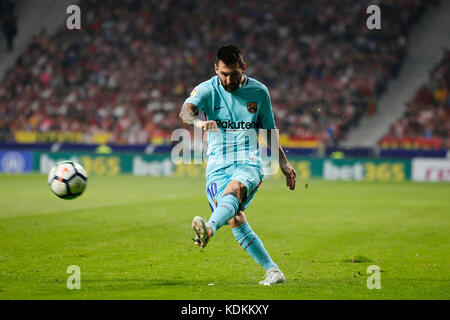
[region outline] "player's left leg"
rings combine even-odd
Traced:
[[[256,166],[242,164],[237,169],[231,179],[236,179],[241,190],[240,209],[236,215],[227,222],[231,226],[233,234],[240,245],[254,260],[266,270],[266,279],[259,283],[268,285],[283,282],[285,281],[285,277],[276,264],[272,260],[269,254],[265,248],[261,240],[253,230],[248,222],[244,211],[252,201],[258,189],[262,182],[263,174]]]
[[[266,279],[265,279],[259,283],[267,285],[284,282],[285,278],[279,268],[272,260],[260,239],[250,226],[243,211],[241,210],[227,223],[231,226],[234,237],[242,248],[260,265],[266,270]]]

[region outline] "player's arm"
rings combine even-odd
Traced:
[[[260,120],[263,128],[269,129],[267,136],[267,144],[272,151],[278,148],[279,160],[280,169],[281,169],[286,178],[286,184],[291,190],[295,190],[296,177],[296,173],[290,164],[283,149],[280,144],[279,133],[275,123],[272,108],[269,91],[265,88],[266,94],[265,99],[262,105],[262,109],[260,115]],[[273,140],[275,141],[276,145],[274,146],[271,145],[272,138],[272,134],[275,135]]]
[[[192,125],[205,131],[211,130],[212,131],[218,131],[218,129],[217,125],[215,121],[204,121],[197,117],[198,113],[198,107],[191,103],[184,103],[182,107],[181,111],[179,115],[182,120],[185,124]]]
[[[280,168],[285,176],[286,178],[286,184],[291,190],[295,190],[296,178],[296,171],[292,168],[280,143],[279,134],[278,130],[275,125],[275,129],[268,130],[267,139],[267,143],[269,147],[273,150],[271,142],[272,142],[272,134],[274,135],[274,139],[273,139],[276,143],[275,147],[278,146],[279,162]]]

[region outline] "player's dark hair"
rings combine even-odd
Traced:
[[[227,65],[232,65],[238,62],[241,67],[244,65],[244,61],[243,56],[240,49],[236,46],[232,44],[228,44],[219,48],[217,52],[216,61],[216,65],[220,61],[221,61]]]

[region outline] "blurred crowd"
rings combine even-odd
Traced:
[[[450,148],[450,50],[445,50],[442,60],[438,64],[430,73],[429,80],[418,89],[414,98],[408,105],[404,115],[396,123],[392,125],[390,131],[385,137],[405,138],[409,137],[442,138],[444,145],[443,147]]]
[[[178,116],[182,103],[196,85],[214,75],[213,64],[217,48],[224,43],[235,43],[243,49],[248,75],[262,81],[270,90],[275,118],[280,131],[296,137],[315,137],[329,145],[336,144],[363,114],[375,114],[377,97],[382,93],[390,79],[396,76],[404,57],[407,32],[430,2],[421,0],[386,0],[379,4],[382,14],[381,30],[368,30],[366,7],[379,2],[371,0],[259,1],[253,0],[234,2],[207,0],[160,1],[115,0],[107,1],[81,0],[82,30],[61,29],[57,34],[49,35],[43,30],[33,39],[28,48],[0,83],[0,136],[11,142],[13,130],[41,131],[81,131],[85,133],[85,142],[90,143],[93,135],[100,132],[111,132],[111,143],[126,144],[141,144],[156,136],[170,137],[172,130],[184,126]]]

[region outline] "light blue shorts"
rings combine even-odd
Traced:
[[[238,180],[247,188],[247,197],[240,207],[240,209],[244,211],[251,203],[258,188],[262,183],[264,175],[262,169],[258,166],[252,165],[245,163],[235,163],[223,168],[208,173],[206,179],[206,193],[211,211],[214,211],[221,199],[223,192],[228,184],[233,180]]]

